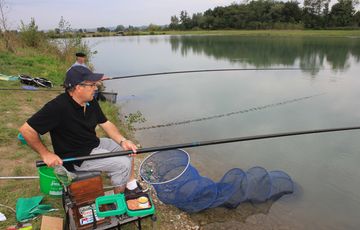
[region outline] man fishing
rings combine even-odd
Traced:
[[[74,55],[76,56],[76,60],[75,62],[72,66],[72,67],[77,66],[82,66],[88,68],[88,66],[86,64],[86,54],[82,52],[78,52]]]
[[[64,163],[61,159],[124,150],[132,150],[135,155],[137,148],[135,144],[121,135],[115,125],[106,118],[94,96],[97,87],[104,75],[98,73],[94,73],[84,66],[72,66],[67,72],[64,84],[65,92],[49,102],[23,124],[19,130],[31,148],[38,152],[45,164],[50,167],[64,164],[64,166],[70,170],[74,169],[80,171],[105,171],[111,178],[111,182],[115,187],[114,192],[140,193],[141,189],[134,176],[134,156],[129,157],[127,156],[114,157],[71,163]],[[38,136],[50,132],[54,152],[50,152],[43,144]],[[110,138],[97,138],[95,130],[98,124]]]

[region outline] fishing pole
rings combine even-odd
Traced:
[[[149,76],[163,75],[184,74],[191,73],[212,72],[217,72],[238,71],[268,71],[272,70],[276,71],[289,70],[291,71],[296,70],[311,70],[313,69],[295,68],[231,68],[227,69],[210,69],[190,70],[177,71],[163,72],[150,73],[131,75],[127,75],[116,77],[110,77],[106,79],[102,80],[103,81],[115,80],[119,79],[134,78]],[[30,91],[34,92],[45,91],[64,91],[62,90],[55,90],[47,89],[49,90],[35,89],[29,89],[9,88],[0,88],[0,90],[9,90]]]
[[[197,147],[201,146],[221,144],[246,141],[275,138],[290,136],[305,135],[310,134],[332,132],[354,130],[360,129],[360,126],[355,126],[353,127],[347,127],[324,129],[308,130],[304,131],[288,132],[250,136],[222,139],[207,141],[200,141],[188,143],[171,145],[165,146],[156,147],[142,148],[137,150],[137,154],[169,150],[183,148]],[[86,160],[90,160],[99,159],[118,156],[123,156],[133,154],[131,150],[121,151],[100,154],[78,157],[71,158],[67,158],[63,159],[63,162],[72,162]],[[40,167],[47,165],[42,161],[36,161],[36,167]]]
[[[11,180],[15,179],[13,180],[20,179],[18,180],[26,179],[24,180],[29,179],[39,179],[39,176],[9,176],[7,177],[0,177],[0,180]]]
[[[210,69],[190,70],[175,71],[165,72],[161,72],[151,73],[132,75],[128,75],[116,77],[112,77],[108,79],[104,79],[104,81],[112,80],[129,78],[133,78],[149,76],[163,75],[182,74],[192,73],[211,72],[217,72],[236,71],[263,71],[272,70],[276,71],[287,70],[293,71],[291,70],[306,70],[308,69],[298,68],[224,68],[220,69]]]
[[[0,90],[6,91],[4,90],[13,91],[20,91],[35,92],[61,92],[65,90],[48,89],[31,89],[15,88],[0,88]]]

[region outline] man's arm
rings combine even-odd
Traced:
[[[29,146],[39,154],[44,162],[50,167],[57,165],[61,165],[63,163],[61,159],[56,154],[51,152],[46,148],[41,141],[37,132],[26,122],[20,127],[20,129],[19,130]]]
[[[108,136],[117,143],[125,150],[132,150],[135,154],[137,149],[136,145],[129,140],[126,140],[120,133],[117,128],[112,122],[108,121],[98,125],[105,131]]]

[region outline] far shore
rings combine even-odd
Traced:
[[[177,30],[155,31],[135,31],[113,32],[90,32],[78,33],[82,37],[98,37],[121,36],[130,36],[153,35],[226,35],[249,36],[268,36],[295,37],[343,37],[360,38],[360,29],[345,29],[343,30],[189,30],[183,31]],[[62,36],[55,35],[55,38]]]

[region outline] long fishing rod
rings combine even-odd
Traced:
[[[65,90],[49,89],[32,89],[16,88],[0,88],[1,91],[20,91],[35,92],[61,92]]]
[[[238,71],[261,71],[272,70],[276,71],[287,70],[306,70],[308,69],[298,68],[231,68],[227,69],[211,69],[191,70],[175,71],[165,72],[147,73],[145,74],[127,75],[116,77],[111,77],[107,79],[102,80],[104,81],[115,80],[119,79],[134,78],[149,76],[163,75],[182,74],[191,73],[212,72],[217,72]],[[37,89],[37,88],[33,89],[29,89],[9,88],[0,88],[0,92],[2,90],[8,90],[29,91],[33,92],[48,91],[62,91],[64,90],[41,89]]]
[[[257,71],[273,70],[277,71],[286,70],[306,70],[308,69],[298,68],[235,68],[231,69],[210,69],[188,70],[184,70],[165,72],[149,73],[130,75],[121,76],[117,77],[112,77],[102,80],[104,81],[108,81],[120,79],[131,78],[143,77],[150,76],[164,75],[179,74],[194,73],[215,72],[219,72],[240,71]],[[8,88],[0,88],[0,92],[2,90],[11,90],[26,91],[31,92],[50,91],[62,91],[64,90],[48,89],[30,89]]]
[[[3,176],[5,177],[0,177],[0,180],[13,180],[20,179],[18,180],[22,179],[20,180],[25,179],[39,179],[39,176],[6,176],[8,177]]]
[[[199,147],[200,146],[212,145],[228,143],[237,142],[256,140],[273,138],[302,135],[319,133],[334,132],[341,131],[356,130],[360,129],[360,126],[355,126],[353,127],[347,127],[324,129],[308,130],[304,131],[288,132],[260,135],[248,136],[223,139],[207,141],[200,141],[188,143],[171,145],[166,146],[143,148],[137,150],[137,154],[169,150],[181,148]],[[126,151],[120,151],[100,154],[85,156],[80,157],[68,158],[63,159],[63,162],[72,162],[86,160],[100,159],[104,158],[129,155],[133,153],[130,149]],[[36,167],[45,166],[46,164],[42,161],[36,161]]]
[[[272,70],[276,71],[289,70],[305,70],[307,69],[297,68],[224,68],[220,69],[210,69],[190,70],[175,71],[165,72],[161,72],[151,73],[132,75],[128,75],[116,77],[108,78],[110,79],[105,79],[104,81],[129,78],[133,78],[149,76],[164,75],[181,74],[192,73],[211,72],[217,72],[236,71],[261,71]]]

